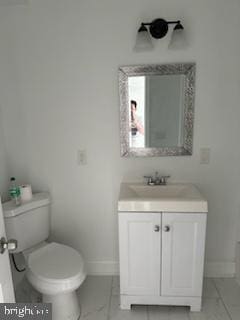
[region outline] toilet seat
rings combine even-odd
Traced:
[[[86,277],[83,260],[80,254],[72,248],[68,246],[53,242],[32,251],[28,256],[27,261],[27,273],[26,275],[28,279],[37,290],[44,294],[58,294],[61,292],[65,292],[75,290],[79,287]]]

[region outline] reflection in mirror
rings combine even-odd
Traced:
[[[121,126],[121,152],[123,156],[150,156],[173,155],[190,155],[192,152],[192,146],[194,97],[195,64],[187,64],[156,65],[142,66],[135,66],[121,67],[119,71]]]
[[[134,148],[145,147],[149,148],[170,147],[181,146],[183,143],[183,130],[184,94],[184,75],[157,75],[155,76],[137,76],[129,77],[128,82],[129,101],[130,123],[129,125],[131,128],[129,140],[130,146]]]

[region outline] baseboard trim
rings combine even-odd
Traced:
[[[235,271],[236,267],[234,262],[213,262],[207,261],[205,264],[204,276],[206,277],[217,278],[221,277],[222,278],[229,278],[234,277],[236,273]],[[118,275],[119,273],[119,263],[116,261],[90,261],[86,262],[86,268],[89,275]]]

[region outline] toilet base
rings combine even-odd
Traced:
[[[76,292],[77,291],[72,291],[74,292],[70,292],[56,295],[47,295],[43,294],[43,303],[52,303],[52,320],[78,320],[80,317],[80,307]]]

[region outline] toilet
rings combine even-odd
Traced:
[[[79,252],[69,246],[54,242],[46,242],[49,236],[50,226],[50,197],[49,193],[44,192],[34,194],[32,200],[17,207],[10,201],[3,204],[3,209],[6,232],[8,239],[16,239],[18,242],[18,246],[14,253],[22,252],[25,258],[26,264],[26,277],[33,287],[42,294],[43,303],[52,303],[53,320],[77,320],[80,316],[80,308],[76,293],[76,291],[83,282],[86,276],[84,268],[84,262]]]

